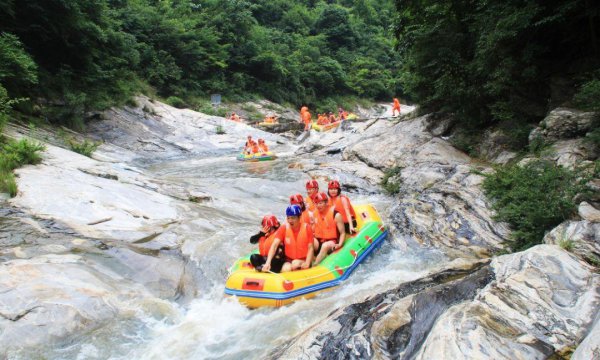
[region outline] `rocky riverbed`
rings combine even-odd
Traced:
[[[578,218],[564,223],[548,234],[543,244],[523,252],[498,256],[511,232],[505,224],[497,223],[480,187],[482,174],[492,169],[454,148],[444,137],[443,123],[431,116],[414,116],[407,105],[401,118],[348,122],[340,132],[312,133],[299,144],[294,133],[271,134],[244,124],[187,110],[176,109],[141,96],[136,107],[109,110],[91,123],[85,136],[104,142],[90,159],[65,149],[52,129],[39,129],[34,137],[48,141],[42,164],[17,169],[19,194],[3,204],[0,244],[0,355],[9,358],[120,358],[131,357],[164,358],[265,358],[508,358],[541,359],[573,353],[573,359],[590,359],[599,354],[598,320],[600,276],[583,258],[591,253],[600,255],[600,218],[594,204],[581,203]],[[380,210],[392,234],[387,244],[363,268],[382,280],[366,286],[368,272],[349,285],[352,296],[340,292],[282,309],[249,313],[221,298],[220,292],[230,263],[250,248],[247,239],[262,214],[284,206],[291,191],[301,191],[304,180],[339,178],[352,200],[380,201]],[[239,164],[232,160],[247,135],[264,138],[281,159],[270,165]],[[203,306],[238,315],[233,326],[249,330],[235,336],[236,343],[209,338],[210,328],[230,329],[225,323],[204,322],[191,317]],[[283,323],[282,317],[293,318],[295,324],[263,338],[260,352],[240,339],[252,339],[263,323]],[[578,131],[550,130],[562,123],[551,118],[545,122],[543,136],[579,136],[586,119],[573,121]],[[386,196],[378,184],[390,168],[399,170],[389,180],[399,185],[397,194]],[[580,142],[570,141],[580,151],[560,150],[566,155],[584,152],[579,161],[594,159],[593,150],[581,150]],[[307,319],[299,314],[320,301],[327,306]],[[9,126],[8,134],[16,137],[33,135],[19,126]],[[573,254],[557,246],[565,236],[575,242]],[[198,334],[194,339],[169,338],[161,328],[176,334]],[[398,277],[393,263],[401,264],[405,275]],[[160,335],[169,339],[169,350],[163,349]],[[565,156],[556,156],[555,161],[567,161]],[[569,144],[558,140],[561,149]]]

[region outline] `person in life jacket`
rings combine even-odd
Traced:
[[[230,118],[230,120],[237,121],[235,122],[240,122],[241,118],[240,120],[239,114],[238,116],[235,112],[232,112]]]
[[[310,128],[311,119],[311,115],[306,106],[302,106],[300,114],[301,120],[305,125],[304,131],[308,131]]]
[[[268,254],[274,239],[276,231],[280,228],[280,223],[274,215],[265,215],[262,220],[261,224],[262,228],[258,233],[250,237],[250,243],[254,244],[258,243],[259,253],[250,255],[250,262],[257,271],[261,271],[263,266],[266,261]],[[285,262],[284,250],[281,244],[276,250],[276,252],[271,263],[271,270],[276,273],[280,272],[282,267]]]
[[[265,263],[262,267],[262,272],[268,272],[271,268],[278,246],[283,243],[286,261],[282,267],[281,272],[291,271],[299,269],[308,269],[311,265],[314,256],[313,243],[314,239],[313,232],[308,224],[303,223],[299,220],[302,213],[300,206],[296,205],[289,205],[286,210],[287,223],[279,228],[276,233]]]
[[[255,143],[255,141],[253,140],[251,135],[247,135],[247,140],[244,146],[244,153],[248,154],[252,153],[252,148]]]
[[[345,120],[347,116],[347,112],[342,109],[344,108],[340,107],[338,109],[338,116],[340,120]]]
[[[314,237],[315,235],[314,245],[316,256],[315,265],[319,264],[325,257],[333,251],[342,248],[345,239],[346,233],[342,215],[336,211],[334,207],[329,205],[328,198],[325,193],[318,193],[315,197],[317,211],[314,215],[315,223]]]
[[[337,120],[334,114],[332,113],[334,112],[329,112],[328,119],[329,123],[333,123],[337,121]]]
[[[355,229],[357,225],[355,212],[351,203],[348,197],[341,195],[341,189],[340,184],[337,180],[333,180],[328,183],[328,194],[330,198],[330,205],[334,207],[334,209],[342,215],[343,220],[345,227],[346,233],[353,234],[356,232]]]
[[[301,207],[302,213],[301,218],[301,222],[306,223],[310,225],[312,230],[314,231],[314,222],[315,224],[313,213],[309,210],[306,207],[305,201],[304,200],[301,194],[290,195],[290,205],[298,205]]]
[[[316,206],[314,202],[314,197],[319,191],[319,185],[317,181],[313,179],[314,180],[308,180],[306,183],[307,198],[305,200],[306,205],[309,210],[310,211],[314,213],[316,210]]]
[[[396,114],[396,110],[399,116],[401,112],[401,106],[399,101],[397,98],[393,98],[393,107],[392,116],[397,116]]]
[[[265,139],[258,139],[258,148],[259,152],[265,153],[269,151],[269,149],[264,140]]]

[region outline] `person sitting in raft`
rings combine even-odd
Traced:
[[[268,115],[270,116],[266,116],[264,120],[265,123],[274,124],[278,123],[277,122],[276,116],[272,115]]]
[[[314,220],[313,213],[309,210],[306,207],[305,201],[304,200],[301,194],[290,195],[290,205],[297,205],[301,207],[302,212],[301,219],[300,219],[302,223],[305,223],[310,225],[312,230],[314,231]]]
[[[269,251],[275,236],[276,230],[280,227],[280,223],[274,215],[265,215],[262,220],[261,224],[262,228],[260,232],[250,237],[250,243],[254,244],[258,243],[259,253],[250,255],[250,262],[257,271],[261,271],[263,266],[266,261]],[[279,273],[285,261],[283,246],[280,245],[276,250],[276,252],[271,263],[271,272]]]
[[[232,112],[230,118],[230,120],[234,121],[239,122],[241,121],[240,117],[234,112]]]
[[[310,268],[314,255],[314,237],[310,226],[300,221],[300,217],[302,213],[300,206],[296,205],[291,205],[286,208],[287,223],[279,228],[276,233],[265,263],[262,267],[262,272],[269,272],[278,247],[283,241],[284,251],[286,261],[282,267],[281,272],[285,272],[300,269],[306,269]]]
[[[315,215],[314,245],[316,257],[314,265],[318,265],[328,254],[342,247],[345,239],[346,233],[342,215],[336,211],[334,207],[329,205],[327,195],[322,192],[315,196],[315,200],[317,208]]]
[[[317,124],[320,125],[324,125],[324,119],[323,114],[321,114],[319,113],[317,117]]]
[[[270,150],[269,149],[264,140],[265,139],[258,139],[258,152],[265,153],[266,153]]]
[[[319,191],[319,185],[317,181],[313,179],[306,182],[306,187],[307,195],[308,195],[305,201],[307,206],[308,210],[314,213],[316,211],[316,207],[314,201],[313,202],[314,197]]]
[[[336,116],[331,112],[329,112],[329,116],[328,119],[329,123],[334,123],[338,120],[334,117]]]
[[[351,203],[348,197],[341,195],[341,189],[340,184],[337,180],[333,180],[328,183],[328,194],[330,198],[330,205],[334,207],[335,211],[339,212],[342,216],[345,227],[346,233],[350,234],[354,234],[356,232],[355,229],[357,225],[355,212]]]
[[[251,135],[248,135],[247,138],[247,140],[244,146],[244,153],[246,154],[250,154],[252,149],[252,146],[254,142]]]
[[[344,111],[342,107],[339,107],[338,110],[338,114],[339,120],[345,120],[347,116],[347,112]]]

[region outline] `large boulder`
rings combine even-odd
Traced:
[[[587,335],[600,305],[600,277],[592,268],[556,246],[540,245],[523,252],[498,257],[487,267],[484,262],[466,264],[462,269],[450,268],[416,281],[400,285],[395,289],[371,297],[361,302],[333,311],[328,317],[272,353],[272,358],[298,358],[302,356],[313,358],[334,358],[464,359],[546,359],[555,354],[567,354]],[[591,339],[592,347],[598,341]]]
[[[598,312],[593,326],[591,330],[572,355],[570,360],[588,360],[592,359],[595,360],[600,359],[600,312]]]
[[[561,139],[568,139],[583,136],[594,127],[598,119],[598,114],[594,112],[586,112],[574,109],[564,108],[556,108],[549,113],[540,123],[538,128],[534,129],[530,135],[529,140],[531,141],[537,137],[542,137],[549,141],[555,141]]]
[[[77,255],[46,255],[26,260],[14,260],[0,263],[0,357],[10,357],[11,352],[23,349],[36,348],[43,344],[55,344],[105,326],[139,308],[135,303],[153,299],[143,287],[130,282],[114,272]]]
[[[593,269],[557,246],[540,245],[523,252],[502,256],[493,260],[492,267],[496,278],[482,290],[474,300],[457,305],[441,316],[429,334],[416,359],[458,358],[462,359],[507,358],[545,359],[554,354],[566,354],[584,338],[599,308],[600,302],[600,276],[594,273]]]
[[[10,201],[12,205],[25,209],[31,214],[46,219],[58,219],[80,234],[95,238],[109,238],[130,241],[136,241],[150,235],[163,232],[166,225],[181,218],[177,200],[158,192],[159,187],[144,176],[128,169],[115,167],[54,146],[48,145],[43,155],[43,162],[35,166],[27,166],[17,169],[19,191],[17,196]]]

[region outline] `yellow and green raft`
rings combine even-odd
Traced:
[[[301,298],[310,298],[321,292],[336,286],[346,279],[357,266],[376,248],[386,239],[388,233],[374,207],[370,205],[355,205],[354,208],[357,215],[357,234],[352,237],[347,237],[343,247],[328,256],[317,266],[308,269],[282,273],[264,273],[256,271],[252,266],[249,260],[250,254],[236,261],[232,267],[225,286],[225,294],[237,297],[240,302],[251,308],[267,306],[279,307],[290,303]]]
[[[312,129],[316,130],[317,131],[324,132],[333,129],[337,127],[341,124],[341,121],[337,121],[335,122],[323,125],[320,125],[315,122],[312,123]]]
[[[277,157],[276,156],[273,152],[269,151],[268,152],[249,154],[242,153],[238,154],[237,159],[237,160],[244,161],[250,161],[254,162],[259,161],[266,161],[273,160]]]

